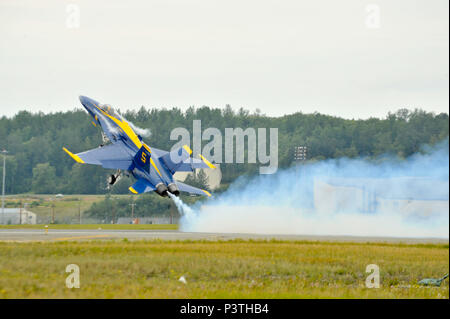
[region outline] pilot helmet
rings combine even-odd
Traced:
[[[114,111],[112,107],[110,106],[112,105],[107,104],[103,104],[102,106],[105,112],[107,112],[109,114],[114,114]]]

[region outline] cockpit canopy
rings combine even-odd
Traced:
[[[99,106],[103,111],[112,116],[117,116],[117,113],[111,105],[107,104],[101,104],[103,105],[99,105]]]

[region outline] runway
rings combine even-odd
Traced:
[[[410,244],[419,243],[439,243],[448,244],[450,240],[442,238],[411,238],[389,237],[367,237],[345,236],[328,236],[306,235],[249,234],[229,233],[203,233],[183,232],[175,230],[81,230],[60,229],[58,230],[50,229],[47,234],[44,230],[34,229],[0,229],[0,241],[15,241],[19,242],[36,241],[60,241],[111,240],[118,240],[122,239],[135,240],[211,240],[211,241],[241,239],[248,240],[268,240],[272,239],[294,241],[327,241],[350,242],[375,242],[398,243],[402,242]]]

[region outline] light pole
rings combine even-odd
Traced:
[[[6,154],[8,153],[4,148],[2,152],[1,152],[3,155],[3,179],[2,196],[2,225],[4,221],[4,205],[5,187],[5,179],[6,161]]]
[[[306,160],[307,156],[307,147],[305,146],[298,146],[294,148],[294,159],[296,162],[301,161],[302,161]]]
[[[19,225],[21,225],[22,217],[22,202],[20,199],[19,204]]]
[[[79,197],[78,200],[78,210],[79,224],[83,223],[81,221],[81,197]]]
[[[54,208],[55,206],[53,198],[50,197],[49,202],[50,200],[51,215],[51,219],[50,223],[53,224],[55,223],[55,215]]]
[[[23,223],[26,224],[29,222],[29,216],[27,212],[26,213],[26,219]],[[27,206],[28,208],[29,203],[23,203],[23,208],[26,212]],[[22,224],[22,208],[21,207],[20,214],[20,224]]]
[[[136,205],[137,204],[133,202],[132,204],[128,204],[132,207],[132,210],[131,215],[132,223],[134,223],[133,219],[134,221],[134,209]]]
[[[300,167],[299,163],[301,163],[305,161],[307,157],[307,147],[305,146],[298,146],[294,147],[294,157],[296,169],[297,181],[301,180],[300,179]]]

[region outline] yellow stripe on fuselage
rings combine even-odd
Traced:
[[[63,150],[73,158],[76,162],[81,163],[85,163],[80,157],[74,154],[64,147],[63,146]]]
[[[150,161],[152,165],[158,173],[160,176],[161,178],[162,176],[160,172],[152,158],[150,158]]]
[[[138,148],[139,150],[142,146],[141,142],[135,133],[131,128],[126,121],[122,121],[110,115],[104,111],[100,108],[96,106],[101,112],[115,122],[129,138]]]
[[[144,143],[143,142],[143,147],[150,153],[151,153],[151,149],[148,147],[150,146],[148,146]]]
[[[135,133],[128,124],[127,122],[119,120],[105,112],[101,109],[95,105],[101,112],[115,122],[133,142],[138,148],[139,149],[143,146],[147,151],[151,152],[150,148],[145,144],[141,143],[141,142]],[[152,165],[160,176],[162,177],[161,173],[160,172],[152,158],[150,158],[150,161]]]

